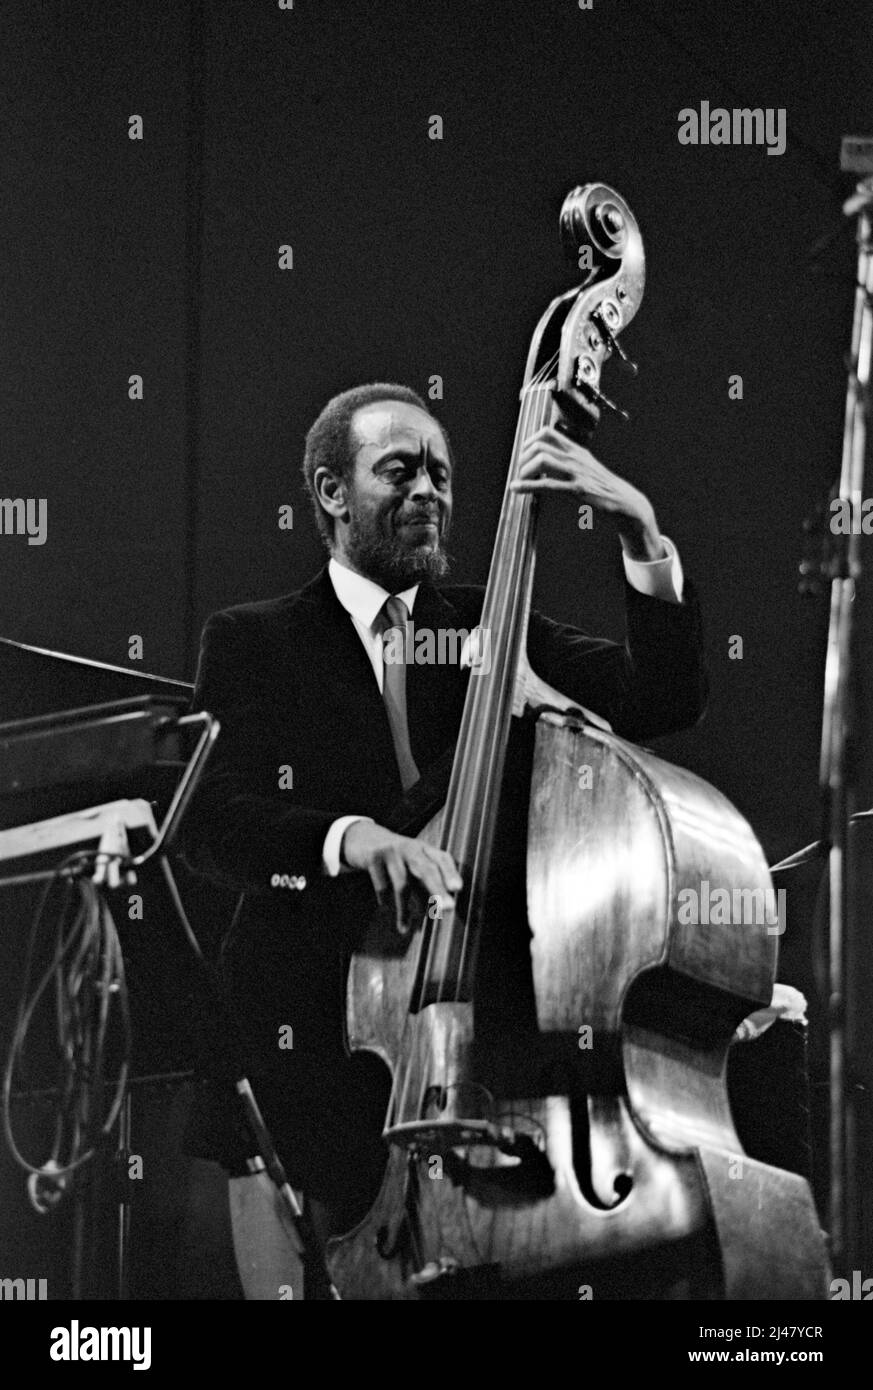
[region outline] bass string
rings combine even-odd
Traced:
[[[520,579],[523,568],[520,564],[516,583],[510,586],[511,612],[507,620],[509,631],[516,631],[521,627],[524,616],[523,611],[529,586]],[[483,863],[487,849],[484,820],[479,818],[471,879],[473,891],[484,892],[485,885],[482,881],[484,872]],[[529,431],[524,431],[524,440],[541,428],[550,416],[552,405],[551,393],[537,389],[534,395],[533,424]],[[463,925],[461,964],[458,974],[459,981],[463,979],[475,916],[469,909]],[[526,522],[533,500],[530,494],[514,495],[518,520],[516,530],[520,531]],[[485,799],[493,803],[500,790],[495,784],[496,774],[493,765],[489,764],[486,774],[487,784],[483,793]],[[512,672],[506,672],[506,679],[514,684],[519,654],[515,653]],[[509,689],[506,698],[511,704],[513,691]],[[514,652],[516,644],[511,644]]]
[[[418,1092],[416,1100],[416,1116],[422,1116],[429,1087],[440,1083],[445,1092],[446,1076],[434,1077],[434,1043],[429,1036],[423,1055],[416,1048],[417,1025],[412,1021],[421,1015],[435,963],[435,955],[442,944],[439,932],[444,920],[440,914],[433,920],[425,916],[424,928],[418,945],[413,987],[403,1029],[402,1065],[395,1069],[388,1112],[401,1119],[407,1114],[407,1104],[413,1077],[418,1076]],[[467,837],[457,822],[462,815],[470,820],[471,805],[460,805],[464,778],[456,779],[457,762],[452,771],[443,817],[441,844],[447,848],[449,844],[458,845]],[[527,437],[527,426],[531,416],[532,400],[530,393],[525,389],[508,478],[513,477],[521,442]],[[448,965],[443,961],[435,1002],[445,1005],[448,988]],[[469,738],[464,727],[470,723],[466,704],[462,724],[462,740]],[[506,504],[502,510],[498,534],[506,529]],[[482,739],[482,719],[473,724],[478,739]]]
[[[476,920],[484,849],[481,816],[477,832],[462,932],[460,959],[453,1001],[449,996],[451,956],[443,962],[435,1003],[458,1002],[468,956],[472,922]],[[558,360],[556,353],[538,371],[524,389],[519,428],[510,468],[508,482],[516,476],[520,450],[526,440],[547,422],[551,409],[551,394],[539,389]],[[434,1077],[433,1041],[430,1037],[420,1066],[415,1066],[408,1046],[411,1036],[409,1020],[414,1000],[413,995],[404,1033],[406,1043],[403,1076],[396,1075],[392,1095],[392,1103],[401,1116],[405,1114],[410,1084],[416,1070],[421,1078],[416,1114],[422,1115],[429,1087],[437,1082],[445,1093],[448,1076]],[[428,983],[433,967],[441,919],[438,915],[435,921],[425,921],[427,944],[423,941],[419,947],[415,978],[418,983],[418,1015],[424,1006]],[[530,502],[529,497],[510,497],[499,529],[501,550],[511,555],[516,548]],[[498,590],[504,612],[508,609],[510,615],[503,620],[510,626],[521,621],[519,611],[528,586],[507,585],[506,591]],[[493,776],[489,776],[489,792],[494,793]],[[504,672],[503,679],[508,681],[510,673]]]
[[[444,920],[439,914],[434,922],[426,917],[420,943],[417,949],[413,989],[404,1023],[402,1052],[403,1064],[396,1069],[388,1112],[401,1118],[406,1115],[410,1089],[416,1074],[420,1079],[415,1115],[422,1114],[428,1090],[434,1080],[444,1085],[446,1076],[430,1079],[434,1067],[433,1042],[430,1036],[422,1056],[415,1047],[417,1027],[412,1020],[421,1016],[435,962],[435,954],[442,944],[437,934]],[[445,848],[450,843],[456,846],[465,838],[457,822],[461,799],[453,769],[440,840]],[[532,394],[525,388],[508,478],[513,477],[520,445],[527,436],[532,406]],[[445,963],[441,970],[436,1002],[447,1002],[448,975]],[[508,509],[504,504],[498,534],[506,530],[506,514]],[[462,737],[466,737],[463,725],[469,723],[467,706],[462,724]],[[471,808],[465,807],[465,814],[469,816]],[[479,720],[480,737],[482,724]]]
[[[492,780],[494,719],[486,716],[495,714],[493,690],[497,690],[498,696],[509,680],[509,672],[505,669],[511,655],[505,643],[498,643],[499,666],[492,667],[493,681],[491,692],[480,686],[480,709],[472,711],[477,718],[476,739],[470,761],[485,766],[485,788],[476,788],[474,794],[470,785],[471,777],[467,778],[466,825],[455,841],[457,854],[470,868],[469,891],[467,895],[459,966],[453,973],[459,989],[462,982],[470,929],[469,924],[475,908],[475,896],[479,883],[477,868],[481,861],[483,791],[487,798],[488,784]],[[525,441],[538,426],[536,415],[537,399],[529,388],[525,392],[508,481],[516,477],[519,455]],[[519,502],[524,501],[507,492],[505,511],[509,516],[509,524],[501,527],[510,577],[515,578],[515,566],[511,558],[517,549],[521,526]],[[504,585],[498,576],[496,590],[500,601],[498,622],[504,624],[504,631],[510,631],[513,603],[513,584]],[[446,1001],[449,980],[448,967],[450,960],[445,960],[438,990],[438,1002]],[[467,847],[470,821],[475,823],[476,837],[472,863]],[[461,996],[456,992],[453,1002],[458,1002]],[[511,692],[506,691],[505,698],[511,698]]]
[[[483,716],[482,707],[491,698],[491,691],[508,682],[509,674],[506,667],[513,654],[504,643],[496,643],[493,650],[489,686],[482,680],[476,688],[475,697],[468,700],[464,710],[459,745],[467,748],[468,753],[463,762],[453,768],[444,824],[443,845],[462,848],[470,835],[466,828],[475,813],[476,797],[469,794],[469,783],[486,743],[491,722]],[[515,614],[524,593],[517,593],[514,581],[518,567],[511,558],[518,552],[520,530],[527,520],[530,499],[512,494],[503,508],[495,554],[489,577],[489,603],[483,611],[483,617],[495,632],[511,631]],[[539,401],[532,391],[536,381],[526,390],[513,452],[512,479],[521,447],[531,432],[531,417]]]

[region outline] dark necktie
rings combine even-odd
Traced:
[[[377,616],[376,625],[381,634],[383,657],[383,698],[388,716],[397,761],[404,793],[418,780],[420,775],[412,754],[407,721],[406,692],[405,647],[406,625],[409,619],[409,612],[404,602],[396,596],[390,596]],[[404,659],[396,660],[399,651]],[[386,646],[390,650],[386,661]]]

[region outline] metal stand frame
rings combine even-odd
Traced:
[[[849,830],[854,810],[854,770],[852,765],[854,649],[854,599],[861,570],[860,527],[855,527],[864,493],[866,426],[873,340],[873,244],[871,240],[871,211],[873,207],[873,177],[863,180],[843,210],[848,215],[858,214],[858,264],[838,498],[847,506],[853,523],[847,536],[839,536],[831,573],[831,604],[826,664],[820,772],[825,840],[829,847],[830,888],[828,930],[828,1005],[830,1036],[830,1164],[829,1217],[834,1265],[838,1271],[860,1268],[858,1092],[851,1059],[859,1041],[851,996],[854,985],[852,970],[853,937],[862,927],[856,870]]]
[[[179,922],[196,961],[207,1004],[221,1026],[217,1032],[224,1048],[224,1066],[241,1104],[243,1116],[257,1147],[257,1154],[279,1194],[281,1210],[295,1233],[299,1244],[308,1287],[315,1298],[339,1300],[339,1294],[331,1280],[308,1216],[301,1210],[241,1062],[242,1054],[232,1013],[221,987],[210,968],[186,914],[167,854],[177,836],[183,816],[199,782],[220,730],[219,722],[206,712],[179,717],[179,726],[203,724],[203,730],[152,844],[146,851],[134,857],[126,857],[119,866],[122,875],[133,873],[154,861],[165,879]],[[124,1200],[119,1205],[116,1246],[118,1299],[126,1299],[129,1286],[129,1208]],[[57,869],[0,877],[0,887],[32,883],[66,877],[81,877],[85,870],[79,865]],[[124,1157],[130,1148],[131,1110],[129,1094],[125,1099],[120,1115],[117,1156]],[[76,1256],[76,1284],[81,1281],[80,1252]]]

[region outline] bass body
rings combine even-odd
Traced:
[[[644,258],[638,227],[625,201],[602,183],[572,190],[560,214],[563,241],[586,281],[553,301],[539,323],[528,354],[517,430],[474,654],[487,648],[489,662],[470,678],[444,805],[420,833],[452,854],[465,884],[455,903],[433,903],[413,938],[399,938],[363,921],[348,983],[348,1043],[381,1056],[393,1076],[384,1136],[389,1155],[382,1192],[360,1226],[328,1245],[329,1271],[343,1298],[557,1297],[817,1298],[826,1296],[827,1256],[806,1182],[742,1155],[724,1088],[727,1050],[742,1018],[771,1001],[779,927],[765,911],[758,920],[731,920],[772,889],[764,857],[748,825],[726,799],[697,777],[621,740],[530,671],[526,631],[534,576],[537,508],[532,497],[514,489],[526,441],[548,424],[584,437],[610,403],[600,390],[600,370],[643,298]],[[728,916],[685,911],[705,894],[710,902],[727,893]]]
[[[728,1048],[739,1021],[772,997],[779,926],[770,909],[772,886],[762,850],[746,821],[720,793],[699,778],[570,715],[545,713],[535,722],[526,826],[514,806],[505,806],[500,831],[524,835],[522,885],[506,851],[497,862],[483,957],[489,964],[474,1002],[431,1002],[411,1017],[405,1010],[421,966],[414,946],[386,956],[383,932],[374,924],[352,961],[348,991],[349,1044],[378,1053],[395,1074],[405,1055],[407,1093],[418,1105],[394,1110],[385,1181],[375,1205],[356,1230],[328,1245],[329,1270],[344,1299],[579,1297],[814,1299],[827,1297],[827,1256],[808,1185],[799,1176],[758,1163],[742,1153],[724,1088]],[[530,974],[501,979],[498,960],[509,939],[529,954]],[[690,904],[703,897],[709,904],[729,902],[730,922],[694,922]],[[430,842],[440,842],[441,815],[421,832]],[[502,1032],[488,1017],[503,1016]]]

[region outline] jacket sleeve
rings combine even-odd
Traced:
[[[281,727],[283,693],[263,675],[263,649],[257,624],[225,610],[209,617],[203,632],[192,710],[206,710],[220,720],[220,731],[202,780],[187,813],[182,832],[182,854],[191,868],[215,880],[243,891],[272,891],[270,881],[275,874],[308,879],[321,874],[323,839],[337,814],[289,804],[289,792],[280,789],[280,740],[270,732]]]
[[[641,593],[626,582],[626,641],[622,644],[591,638],[572,627],[554,622],[536,612],[531,612],[528,637],[528,656],[534,672],[563,694],[605,717],[619,736],[637,742],[681,730],[699,721],[705,709],[708,690],[699,607],[693,585],[686,577],[683,604],[673,604]]]

